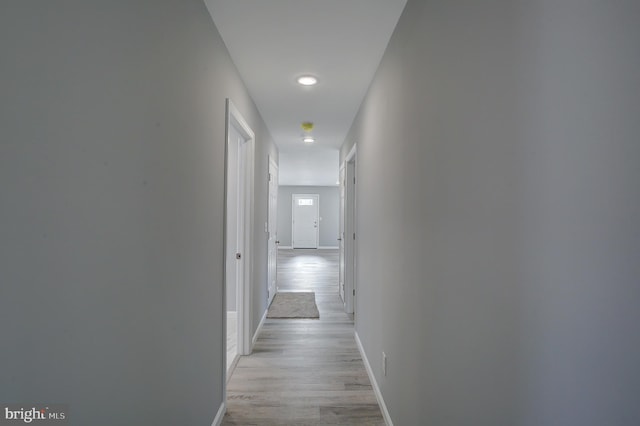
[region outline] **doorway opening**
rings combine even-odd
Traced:
[[[253,186],[254,166],[254,133],[232,102],[227,98],[226,108],[225,193],[224,262],[224,310],[226,314],[224,318],[226,371],[227,382],[236,365],[240,355],[248,355],[251,351],[251,339],[250,335],[251,315],[252,252],[253,244],[253,206],[254,190]]]

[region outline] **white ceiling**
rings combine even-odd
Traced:
[[[407,0],[204,0],[210,13],[248,89],[278,146],[280,154],[279,167],[281,185],[335,185],[338,177],[338,153],[370,83]],[[312,145],[302,143],[303,130],[300,125],[304,121],[311,121],[316,125],[312,133],[317,141]],[[314,87],[301,87],[295,79],[302,74],[313,74],[320,82]]]

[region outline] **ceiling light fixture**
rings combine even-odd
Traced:
[[[307,143],[311,143],[315,142],[315,139],[312,137],[308,136],[303,138],[303,142]]]
[[[305,86],[311,86],[316,85],[318,81],[316,77],[309,75],[300,76],[297,80],[298,83]]]

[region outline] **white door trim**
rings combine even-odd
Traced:
[[[346,313],[354,313],[355,309],[357,274],[356,255],[357,255],[356,210],[356,199],[357,149],[355,144],[345,158],[344,166],[345,168],[345,209],[344,213],[345,239],[345,278],[344,287],[345,297],[344,304]]]
[[[345,252],[344,248],[345,236],[345,191],[345,162],[340,166],[339,173],[340,180],[339,185],[339,233],[338,238],[339,260],[339,292],[344,308],[345,306],[345,291],[344,287],[345,281],[345,273],[344,269],[345,263]]]
[[[293,248],[296,248],[294,243],[295,239],[295,226],[294,222],[295,218],[295,197],[305,197],[314,198],[315,202],[317,222],[316,225],[316,237],[315,248],[317,249],[319,246],[319,235],[320,219],[319,210],[319,194],[303,194],[297,193],[292,195],[292,203],[291,201],[292,209],[292,222],[291,226],[292,226],[291,240]]]
[[[238,330],[237,351],[238,355],[247,355],[251,353],[252,289],[252,278],[253,264],[252,253],[254,245],[254,211],[253,207],[254,193],[254,165],[255,135],[251,128],[232,102],[227,97],[226,101],[225,150],[224,217],[223,244],[223,271],[223,331],[223,368],[226,373],[226,345],[227,331],[226,316],[227,308],[226,304],[227,256],[227,243],[229,231],[227,227],[228,184],[230,172],[236,172],[236,170],[230,170],[229,153],[231,141],[230,129],[234,127],[245,140],[243,149],[239,150],[239,154],[242,158],[244,172],[238,185],[243,187],[244,223],[238,225],[244,227],[243,238],[243,251],[240,255],[244,258],[243,281],[237,290]],[[226,401],[226,384],[223,388],[224,392],[224,401]]]

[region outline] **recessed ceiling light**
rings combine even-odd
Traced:
[[[303,142],[307,143],[311,143],[315,142],[315,139],[312,137],[308,136],[303,138]]]
[[[306,75],[298,78],[297,81],[300,84],[306,86],[311,86],[316,85],[318,81],[316,77],[310,75]]]

